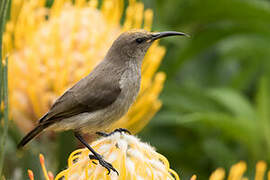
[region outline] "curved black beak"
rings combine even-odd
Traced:
[[[164,32],[160,32],[154,33],[153,32],[151,41],[153,41],[164,37],[173,36],[183,36],[190,37],[189,35],[182,32],[170,31],[166,31]]]

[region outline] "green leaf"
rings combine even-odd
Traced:
[[[260,82],[259,84],[259,88],[257,96],[257,107],[258,119],[259,126],[261,130],[260,132],[261,132],[264,138],[264,141],[267,147],[268,158],[270,155],[270,113],[269,109],[270,105],[269,80],[267,77],[263,77]]]
[[[201,123],[202,123],[208,126],[210,127],[208,128],[213,128],[221,130],[223,134],[233,139],[246,145],[247,145],[252,152],[252,153],[256,153],[256,149],[260,147],[259,145],[257,132],[256,122],[252,121],[248,121],[245,119],[238,118],[222,113],[193,113],[182,117],[181,123],[184,122],[186,123],[191,122],[196,123],[194,122]]]
[[[234,89],[222,88],[217,88],[213,89],[210,89],[208,92],[209,96],[210,96],[226,108],[231,112],[234,116],[244,118],[247,120],[254,120],[256,116],[256,114],[252,106],[248,100],[241,94],[240,93],[233,90]]]
[[[263,24],[269,20],[270,16],[270,6],[268,1],[243,0],[219,0],[218,2],[213,0],[206,0],[202,1],[198,0],[183,0],[181,5],[184,7],[179,11],[179,21],[182,25],[184,24],[205,23],[209,23],[225,21],[234,21],[238,23],[245,22],[256,24]]]

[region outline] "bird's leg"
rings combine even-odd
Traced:
[[[122,128],[118,128],[116,129],[112,132],[110,133],[100,132],[96,132],[96,134],[103,137],[107,137],[111,135],[112,135],[117,132],[122,133],[123,132],[129,134],[131,134],[130,131],[126,130],[128,129]]]
[[[118,171],[109,163],[104,160],[101,155],[96,152],[83,138],[78,132],[75,132],[74,134],[77,139],[90,150],[93,155],[89,155],[89,158],[92,159],[98,160],[100,165],[104,167],[108,170],[108,175],[110,174],[110,170],[112,170],[118,174],[116,175],[119,175]]]

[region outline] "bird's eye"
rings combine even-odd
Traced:
[[[138,38],[137,37],[136,42],[139,44],[145,41],[144,40],[143,38]]]

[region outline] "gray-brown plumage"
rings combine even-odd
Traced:
[[[123,33],[115,40],[104,59],[89,75],[82,79],[69,89],[54,103],[50,109],[39,121],[37,127],[27,134],[18,145],[19,148],[23,146],[43,131],[46,130],[60,131],[65,130],[73,130],[77,132],[76,136],[82,143],[83,139],[79,136],[78,132],[91,133],[105,130],[115,121],[121,118],[128,110],[136,98],[140,88],[141,72],[141,66],[144,55],[153,42],[157,39],[168,36],[179,35],[185,35],[187,34],[176,32],[171,32],[151,33],[144,30],[137,30]],[[107,168],[116,171],[110,164],[105,161],[84,142],[83,142],[100,162],[100,164]]]

